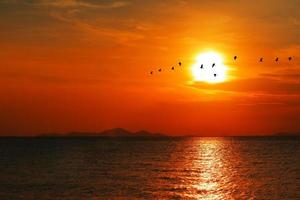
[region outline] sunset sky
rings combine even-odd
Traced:
[[[97,131],[111,128],[120,127],[134,131],[145,130],[175,135],[194,134],[209,136],[234,135],[252,135],[271,134],[279,132],[300,132],[300,0],[264,0],[258,1],[214,0],[123,0],[0,0],[0,135],[33,135],[44,132]],[[197,80],[192,70],[198,56],[207,52],[213,52],[221,56],[227,69],[226,79],[219,83],[209,83]],[[264,57],[264,63],[258,63],[259,57]],[[234,55],[238,56],[237,62],[232,59]],[[156,71],[160,68],[164,69],[160,74]],[[179,61],[183,63],[182,67],[177,66]],[[151,70],[155,71],[153,75],[148,74]],[[275,57],[279,57],[279,62],[275,62]],[[169,70],[173,66],[177,68],[173,71]],[[289,56],[293,57],[292,61],[288,61]]]

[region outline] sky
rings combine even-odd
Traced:
[[[1,0],[0,8],[0,135],[33,135],[46,132],[97,131],[118,127],[128,129],[132,131],[145,130],[173,135],[182,135],[191,134],[205,136],[244,135],[267,135],[279,132],[300,132],[300,2],[296,0],[263,0],[257,1],[243,0],[239,1],[233,0],[123,0]],[[213,84],[195,80],[191,69],[198,55],[211,51],[215,52],[222,56],[224,64],[228,67],[227,78],[224,82]],[[260,57],[266,58],[262,64],[257,61]],[[280,57],[280,63],[273,62],[276,57]],[[239,56],[237,62],[232,59],[233,55]],[[167,70],[172,66],[176,66],[176,71]],[[157,73],[157,68],[163,68],[163,73]],[[291,63],[286,59],[290,56],[294,57]],[[176,64],[180,61],[184,64],[181,68]],[[152,70],[156,72],[152,75],[148,74]]]

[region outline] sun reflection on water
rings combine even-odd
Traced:
[[[223,188],[221,184],[228,181],[226,174],[224,174],[222,158],[222,151],[220,151],[222,144],[222,140],[210,139],[212,140],[204,140],[196,141],[200,143],[197,144],[198,148],[198,157],[194,162],[194,167],[199,169],[199,174],[193,186],[197,191],[197,195],[196,198],[209,200],[214,199],[224,199],[226,196],[221,188]]]

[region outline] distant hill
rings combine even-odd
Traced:
[[[44,137],[166,137],[168,136],[160,133],[152,133],[144,130],[136,132],[132,132],[121,128],[117,128],[113,129],[105,130],[101,132],[79,132],[59,133],[44,133],[37,136]]]

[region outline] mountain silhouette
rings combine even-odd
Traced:
[[[159,133],[153,133],[143,130],[136,132],[132,132],[122,128],[113,128],[115,129],[111,129],[105,130],[101,132],[79,132],[59,133],[44,133],[39,135],[39,136],[44,137],[166,137],[166,135]]]

